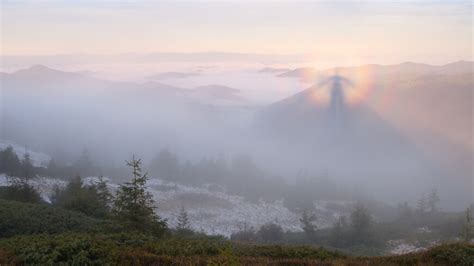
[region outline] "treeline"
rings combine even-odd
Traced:
[[[152,176],[163,180],[187,185],[198,186],[205,184],[216,184],[225,188],[229,193],[243,196],[252,201],[256,201],[260,199],[269,200],[280,199],[284,196],[286,184],[283,179],[270,175],[258,167],[251,157],[246,155],[238,155],[234,156],[229,160],[222,156],[215,158],[207,158],[194,163],[180,160],[176,155],[166,150],[161,150],[150,162],[148,168]]]
[[[106,181],[101,178],[96,182],[89,184],[85,184],[79,176],[72,178],[64,187],[56,186],[52,194],[49,199],[50,203],[43,199],[37,189],[26,178],[9,176],[9,186],[1,187],[0,194],[0,199],[31,203],[43,205],[49,205],[56,208],[81,213],[89,217],[106,221],[109,227],[124,232],[142,233],[157,236],[161,236],[167,231],[167,225],[165,220],[161,219],[155,210],[155,203],[151,194],[147,191],[146,184],[148,177],[146,173],[142,173],[141,166],[141,161],[134,159],[126,163],[132,169],[132,176],[131,180],[120,185],[115,192],[110,191]],[[34,227],[39,225],[32,224],[18,230],[31,230],[29,226]],[[0,231],[5,231],[15,225],[9,224],[4,228],[0,228]],[[14,215],[22,215],[17,213]]]
[[[297,181],[290,184],[283,177],[273,175],[264,170],[255,163],[251,156],[240,154],[227,158],[223,156],[218,156],[214,158],[205,158],[197,162],[193,162],[182,160],[175,154],[165,149],[159,152],[150,162],[148,168],[152,176],[163,180],[187,185],[198,186],[205,184],[217,184],[225,188],[227,192],[245,197],[247,200],[255,202],[259,200],[270,201],[284,199],[285,206],[293,210],[303,209],[311,205],[314,200],[321,199],[352,199],[353,193],[349,193],[348,190],[336,185],[330,181],[328,174],[323,174],[317,176],[301,170],[297,173],[295,178],[290,178]]]
[[[87,176],[98,176],[101,172],[99,167],[95,165],[91,159],[87,150],[84,150],[76,161],[71,164],[59,164],[52,158],[45,167],[32,165],[33,164],[30,154],[26,151],[21,159],[11,145],[3,150],[0,150],[0,174],[5,174],[8,176],[19,177],[29,179],[39,176],[45,176],[49,177],[67,179],[76,175]]]
[[[40,167],[35,167],[33,164],[29,153],[24,154],[23,158],[19,158],[12,146],[8,146],[5,150],[0,150],[0,174],[2,173],[11,176],[26,178],[31,178],[41,173],[44,173],[44,168]]]
[[[207,184],[213,184],[223,187],[229,193],[244,196],[247,200],[255,202],[259,200],[270,201],[283,199],[286,206],[293,210],[304,209],[311,205],[314,200],[321,199],[351,199],[353,194],[331,182],[327,174],[316,176],[300,170],[293,179],[297,181],[289,185],[282,177],[273,175],[260,168],[250,156],[241,154],[226,158],[222,156],[211,158],[204,158],[196,162],[182,160],[175,154],[165,149],[159,152],[147,165],[151,177],[185,185],[200,186]],[[111,177],[116,182],[124,181],[127,174],[127,169],[123,167],[108,167],[99,165],[85,148],[73,163],[68,164],[59,162],[53,158],[49,162],[46,167],[34,167],[27,152],[24,158],[18,158],[12,147],[8,147],[0,158],[0,173],[5,173],[9,176],[32,178],[36,176],[43,176],[62,179],[68,181],[75,176],[80,176],[84,177],[105,175]]]

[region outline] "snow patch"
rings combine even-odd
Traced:
[[[295,232],[302,231],[299,214],[291,211],[283,205],[283,200],[268,202],[261,201],[251,202],[240,196],[227,194],[223,188],[216,187],[216,185],[204,185],[200,187],[187,186],[157,179],[152,179],[147,182],[148,190],[156,201],[157,213],[163,218],[167,219],[168,225],[173,228],[177,226],[177,220],[181,207],[185,208],[190,221],[190,225],[193,230],[211,234],[221,235],[229,237],[232,233],[249,228],[257,229],[264,224],[272,222],[281,226],[283,230]],[[315,201],[315,213],[317,218],[315,225],[319,228],[325,228],[330,226],[334,220],[343,213],[330,209],[335,206],[342,208],[348,203],[343,202]],[[31,180],[31,184],[37,188],[43,198],[48,202],[55,186],[63,187],[68,183],[62,180],[42,177],[38,177]],[[91,184],[98,181],[98,177],[85,177],[82,181],[86,184]],[[119,188],[119,184],[113,183],[105,177],[108,181],[109,188],[114,192]],[[0,186],[8,185],[6,175],[0,175]]]

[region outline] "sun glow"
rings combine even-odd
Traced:
[[[374,70],[374,66],[368,65],[367,66],[355,68],[339,68],[318,72],[311,69],[302,69],[300,76],[300,81],[307,84],[311,83],[315,84],[311,88],[311,99],[316,105],[323,106],[327,106],[330,101],[330,93],[332,86],[326,82],[336,77],[340,77],[344,81],[342,84],[344,91],[346,104],[353,106],[360,104],[367,100],[374,85],[374,78],[373,74]]]
[[[373,66],[369,65],[365,67],[359,68],[353,73],[353,77],[348,79],[352,81],[354,85],[353,88],[346,91],[346,100],[349,105],[355,105],[359,104],[363,102],[368,98],[371,91],[374,85]]]

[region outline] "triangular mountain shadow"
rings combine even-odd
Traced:
[[[285,147],[298,154],[305,154],[312,163],[315,168],[323,168],[339,175],[355,176],[387,174],[395,173],[407,176],[429,176],[434,170],[434,166],[429,162],[409,139],[383,119],[366,104],[348,105],[345,100],[342,81],[339,76],[333,77],[329,103],[325,105],[318,104],[313,100],[313,96],[320,88],[317,84],[297,94],[264,108],[257,116],[255,126],[262,139],[275,143],[285,143]]]

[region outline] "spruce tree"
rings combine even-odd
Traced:
[[[182,235],[187,234],[192,232],[190,228],[190,224],[188,214],[185,209],[183,205],[180,210],[180,212],[178,216],[178,222],[176,228],[177,232]]]
[[[463,225],[462,232],[462,239],[467,242],[470,242],[474,237],[474,230],[473,215],[472,213],[474,209],[474,205],[469,206],[471,207],[466,208],[465,215],[465,221]]]
[[[3,191],[3,193],[0,193],[0,197],[4,199],[23,202],[34,203],[42,203],[44,202],[41,196],[36,187],[35,187],[27,180],[23,178],[15,177],[8,177],[8,181],[9,185]]]
[[[429,211],[429,212],[433,213],[437,211],[437,204],[440,200],[436,189],[434,189],[429,195],[428,197],[427,204],[426,204]]]
[[[333,246],[338,247],[344,246],[346,243],[346,236],[348,224],[347,226],[346,216],[340,216],[333,225],[330,235],[330,242]]]
[[[353,240],[356,243],[367,243],[370,239],[370,228],[372,223],[372,219],[368,211],[363,204],[357,203],[351,215],[351,227],[353,236]]]
[[[427,200],[424,194],[420,197],[420,198],[417,203],[417,212],[420,214],[424,214],[427,208]]]
[[[101,205],[105,210],[107,213],[109,210],[110,204],[113,198],[113,197],[108,188],[107,182],[106,182],[102,176],[100,176],[98,182],[96,182],[94,186],[96,191],[98,200]]]
[[[107,188],[105,181],[94,184],[84,184],[80,176],[76,176],[63,188],[55,187],[53,194],[51,197],[51,203],[55,206],[70,210],[81,212],[87,215],[99,218],[103,218],[109,215],[110,211],[110,193]]]
[[[51,159],[48,164],[46,170],[47,175],[54,178],[58,177],[58,168],[55,160],[53,159]]]
[[[113,209],[113,213],[115,217],[122,225],[126,230],[144,233],[151,233],[155,235],[159,235],[163,234],[166,228],[166,222],[157,215],[155,213],[154,201],[151,194],[146,189],[146,184],[148,177],[146,173],[142,174],[141,165],[141,160],[133,159],[127,162],[127,165],[132,168],[132,172],[133,176],[132,180],[121,185],[118,190],[115,197]]]
[[[312,238],[314,237],[316,229],[316,227],[314,224],[316,218],[315,214],[309,211],[305,210],[304,210],[300,219],[301,225],[302,223],[302,228],[304,231],[307,237],[311,239]]]
[[[19,159],[12,146],[8,146],[6,149],[1,152],[0,153],[0,172],[5,174],[9,176],[19,176],[21,172],[21,162]]]
[[[31,160],[30,156],[29,152],[25,153],[24,158],[21,164],[21,177],[27,179],[31,179],[34,175],[34,167]]]

